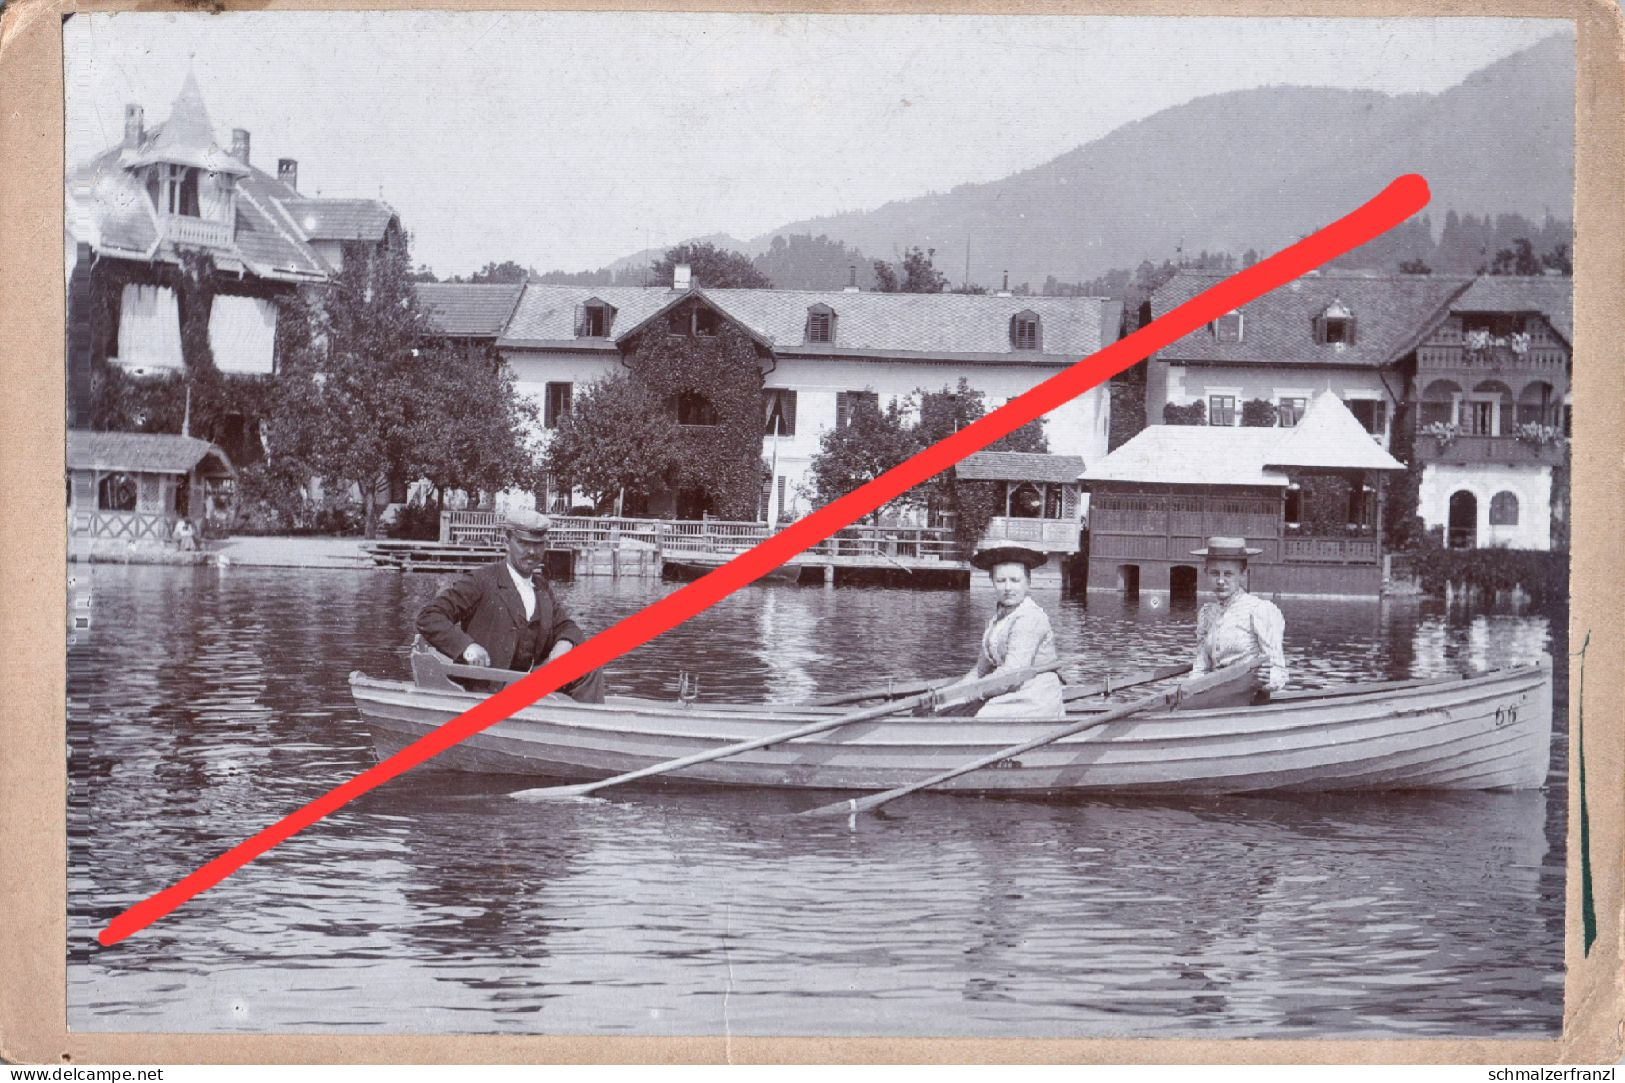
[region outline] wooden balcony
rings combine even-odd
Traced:
[[[1414,441],[1414,453],[1419,461],[1431,464],[1472,465],[1557,465],[1567,460],[1567,447],[1556,444],[1541,445],[1519,440],[1512,436],[1462,434],[1443,447],[1436,438],[1419,432]]]
[[[165,214],[158,216],[165,236],[173,244],[199,247],[222,248],[230,247],[233,242],[233,229],[230,223],[182,215]]]
[[[1378,542],[1372,537],[1348,537],[1289,535],[1282,539],[1282,559],[1286,563],[1377,564],[1379,557]]]
[[[1080,545],[1080,524],[1074,519],[1040,519],[999,516],[991,519],[982,537],[983,546],[999,542],[1019,542],[1035,546],[1048,553],[1076,553]]]
[[[1440,375],[1452,371],[1478,374],[1478,378],[1487,378],[1498,373],[1513,374],[1551,373],[1558,374],[1565,372],[1568,362],[1568,352],[1556,343],[1532,343],[1528,349],[1520,353],[1505,345],[1493,345],[1471,350],[1463,344],[1431,344],[1420,347],[1417,352],[1419,377]]]

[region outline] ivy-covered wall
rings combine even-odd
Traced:
[[[260,455],[259,441],[250,437],[271,411],[272,379],[262,376],[221,373],[215,365],[208,334],[213,298],[220,292],[278,300],[290,297],[290,286],[230,276],[229,287],[207,253],[185,251],[179,264],[100,259],[91,270],[89,312],[90,328],[91,408],[88,427],[99,430],[180,433],[187,414],[187,390],[191,392],[189,432],[222,445],[240,467]],[[126,284],[166,286],[175,292],[179,313],[183,369],[176,372],[137,377],[108,362],[116,354],[122,295]],[[243,418],[245,434],[228,433],[227,420],[232,414]]]
[[[685,392],[702,395],[714,411],[716,424],[681,425],[679,465],[669,483],[673,491],[704,489],[706,512],[727,519],[756,520],[763,475],[762,354],[753,339],[718,314],[713,335],[694,335],[692,312],[703,303],[690,299],[674,310],[676,318],[688,331],[681,335],[671,334],[666,316],[661,316],[638,337],[625,359],[634,376],[676,411],[678,398]]]

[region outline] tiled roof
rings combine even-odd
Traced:
[[[151,250],[158,240],[156,211],[148,194],[135,177],[119,165],[120,149],[113,148],[86,163],[69,175],[67,195],[68,214],[77,238],[97,246],[144,254]],[[79,236],[81,228],[90,235]]]
[[[190,71],[165,123],[149,131],[139,145],[121,151],[121,165],[132,167],[158,162],[165,162],[195,166],[201,169],[241,176],[248,172],[248,167],[216,143],[205,105],[194,75]]]
[[[558,286],[530,283],[524,286],[523,293],[502,336],[501,345],[567,344],[566,340],[575,340],[577,307],[595,298],[616,309],[609,331],[612,336],[643,322],[678,296],[674,291],[662,288],[596,286],[592,287]],[[603,348],[610,348],[610,339],[583,339],[579,345],[590,348],[594,343]]]
[[[438,332],[449,336],[496,337],[502,334],[524,289],[523,283],[487,284],[447,283],[417,283],[415,288],[420,304],[431,324]]]
[[[281,195],[289,190],[286,184],[257,168],[238,185],[236,244],[244,259],[261,274],[294,273],[303,276],[326,276],[330,270],[308,243],[281,207]]]
[[[1184,336],[1158,353],[1161,359],[1195,362],[1317,364],[1376,367],[1393,363],[1410,351],[1446,311],[1448,303],[1470,285],[1470,278],[1431,275],[1369,275],[1325,273],[1298,278],[1242,307],[1243,325],[1241,342],[1220,342],[1205,328]],[[1153,316],[1161,316],[1227,277],[1224,273],[1182,270],[1152,295]],[[1356,320],[1354,345],[1316,343],[1313,320],[1335,302],[1340,302]]]
[[[214,455],[228,472],[234,472],[224,452],[209,441],[182,435],[69,430],[67,437],[67,465],[69,469],[119,470],[134,473],[187,474],[206,457]]]
[[[1288,482],[1285,468],[1401,470],[1404,466],[1379,447],[1336,396],[1328,392],[1317,397],[1296,428],[1156,425],[1148,427],[1081,473],[1085,483],[1104,482],[1224,486],[1285,486]]]
[[[1484,276],[1475,280],[1449,307],[1456,312],[1539,312],[1572,346],[1573,338],[1573,278],[1558,276],[1528,277],[1502,276]]]
[[[303,234],[310,240],[364,240],[376,242],[384,237],[389,223],[396,217],[393,208],[385,202],[368,199],[320,199],[296,198],[283,201],[284,205]]]
[[[1093,353],[1118,336],[1120,304],[1098,298],[1056,298],[1012,296],[749,289],[708,289],[692,291],[779,352],[828,356],[900,353],[1068,363]],[[569,345],[574,338],[577,307],[595,298],[617,309],[608,336],[616,340],[686,294],[667,288],[561,286],[529,283],[502,340],[502,345]],[[1014,349],[1010,337],[1010,318],[1027,310],[1039,315],[1043,352]],[[815,305],[825,305],[836,315],[833,344],[805,342],[808,309]]]
[[[1078,456],[1000,451],[974,453],[959,462],[954,469],[958,477],[965,480],[1024,481],[1064,483],[1075,483],[1085,467],[1084,459]]]

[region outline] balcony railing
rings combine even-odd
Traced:
[[[1378,562],[1378,546],[1376,540],[1371,538],[1345,538],[1326,536],[1289,536],[1283,539],[1282,554],[1284,561],[1292,563],[1308,562],[1313,563],[1374,564]]]
[[[1000,516],[991,519],[982,537],[982,545],[1004,541],[1030,543],[1048,553],[1075,553],[1079,550],[1080,526],[1076,520],[1038,519]]]
[[[1417,433],[1414,445],[1416,457],[1424,463],[1467,465],[1502,464],[1506,465],[1559,464],[1566,460],[1567,448],[1557,443],[1543,445],[1506,436],[1463,434],[1446,443],[1424,433]]]
[[[1505,371],[1562,371],[1568,360],[1566,351],[1561,346],[1537,343],[1520,352],[1505,345],[1492,345],[1474,349],[1461,344],[1434,344],[1420,347],[1416,353],[1419,370],[1456,369],[1472,369],[1486,372]]]
[[[165,214],[160,216],[166,238],[172,243],[204,247],[229,247],[233,242],[233,231],[230,223],[182,215]]]

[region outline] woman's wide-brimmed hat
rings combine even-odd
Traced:
[[[1036,548],[1018,543],[1005,543],[980,550],[970,557],[970,563],[976,568],[990,571],[999,564],[1020,563],[1030,570],[1044,565],[1048,559],[1048,554]]]
[[[1246,538],[1217,536],[1208,537],[1205,548],[1190,551],[1192,555],[1207,558],[1240,560],[1245,562],[1249,556],[1256,555],[1262,552],[1261,548],[1246,546]]]
[[[551,527],[551,521],[549,517],[539,512],[521,507],[510,509],[505,515],[504,524],[509,534],[523,541],[538,541],[545,540]]]

